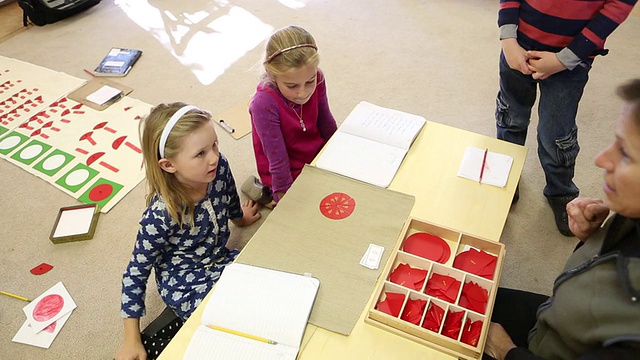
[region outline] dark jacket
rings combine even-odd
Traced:
[[[564,271],[557,278],[554,284],[553,295],[538,309],[536,325],[529,334],[529,352],[525,349],[514,349],[508,353],[507,359],[534,358],[539,357],[547,359],[640,359],[640,221],[616,215],[608,222],[607,227],[580,245],[566,263]]]

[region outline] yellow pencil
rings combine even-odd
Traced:
[[[277,343],[276,341],[248,334],[233,330],[217,326],[211,325],[207,325],[209,328],[220,331],[239,336],[259,341],[274,345],[278,344]]]
[[[28,302],[32,301],[24,297],[18,295],[3,291],[0,291],[0,295],[1,294],[11,297]]]

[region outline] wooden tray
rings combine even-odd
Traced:
[[[379,283],[375,291],[365,322],[459,358],[468,359],[481,359],[483,352],[501,272],[505,252],[503,244],[467,235],[457,231],[439,226],[411,217],[405,225],[383,273],[384,280]],[[404,249],[407,238],[416,233],[425,233],[441,237],[449,248],[450,254],[447,259],[439,258],[437,253],[434,260],[412,254]],[[496,257],[494,274],[482,276],[454,267],[456,257],[471,248],[484,251]],[[459,281],[459,287],[452,302],[427,294],[427,289],[435,273]],[[398,284],[391,281],[391,273],[403,263],[419,270],[428,270],[423,284]],[[486,290],[487,300],[485,311],[469,309],[462,299],[463,295],[463,288],[473,283]],[[437,332],[422,327],[427,313],[432,305],[436,305],[444,310],[444,317]],[[386,300],[390,293],[403,295],[402,307],[397,316],[378,309],[380,303]],[[443,334],[444,324],[452,312],[462,312],[461,328],[457,335],[453,331],[447,336]],[[467,319],[472,323],[478,321],[482,322],[480,334],[475,344],[467,338],[469,344],[462,341],[463,333],[468,326]],[[417,325],[405,319],[405,310],[409,309],[407,304],[410,302],[425,303]],[[392,295],[399,299],[400,295]]]

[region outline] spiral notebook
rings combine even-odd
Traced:
[[[184,355],[185,360],[215,359],[232,360],[257,359],[265,360],[276,359],[288,359],[295,360],[300,348],[305,329],[320,285],[319,280],[310,276],[279,271],[245,264],[233,263],[225,268],[208,301],[201,317],[201,324],[197,327]]]

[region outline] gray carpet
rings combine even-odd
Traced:
[[[331,108],[339,123],[360,100],[423,115],[428,119],[493,137],[495,132],[493,116],[498,77],[497,0],[313,1],[309,0],[171,1],[103,1],[99,5],[72,18],[45,27],[32,27],[0,44],[0,54],[87,79],[84,68],[93,69],[111,46],[141,48],[145,54],[126,77],[116,80],[134,88],[132,96],[150,104],[179,100],[192,103],[216,113],[246,101],[255,89],[264,39],[272,30],[291,24],[304,25],[316,38],[321,52],[321,67],[326,75]],[[10,342],[24,320],[22,301],[0,296],[0,359],[112,359],[121,342],[122,328],[119,310],[121,274],[128,261],[144,202],[145,186],[140,184],[107,214],[101,216],[93,240],[55,245],[47,239],[59,207],[75,204],[75,200],[43,181],[5,161],[0,161],[0,245],[0,289],[34,298],[61,280],[79,306],[48,350]],[[529,151],[520,185],[521,200],[511,210],[502,238],[507,250],[501,285],[549,294],[554,277],[577,242],[558,233],[542,193],[544,179],[536,154],[534,115],[527,144]],[[613,94],[616,86],[629,78],[640,77],[638,39],[640,32],[638,9],[608,40],[610,55],[597,59],[579,111],[579,139],[582,146],[575,179],[584,196],[601,196],[602,172],[593,165],[593,157],[613,138],[612,128],[620,103]],[[237,140],[219,131],[221,150],[229,159],[238,183],[255,172],[250,136]],[[148,316],[142,319],[143,325],[160,312],[163,306],[152,284],[147,295]],[[261,223],[248,228],[233,229],[232,242],[241,248]],[[46,275],[34,276],[28,270],[44,261],[55,267]],[[126,12],[140,11],[133,19]]]

